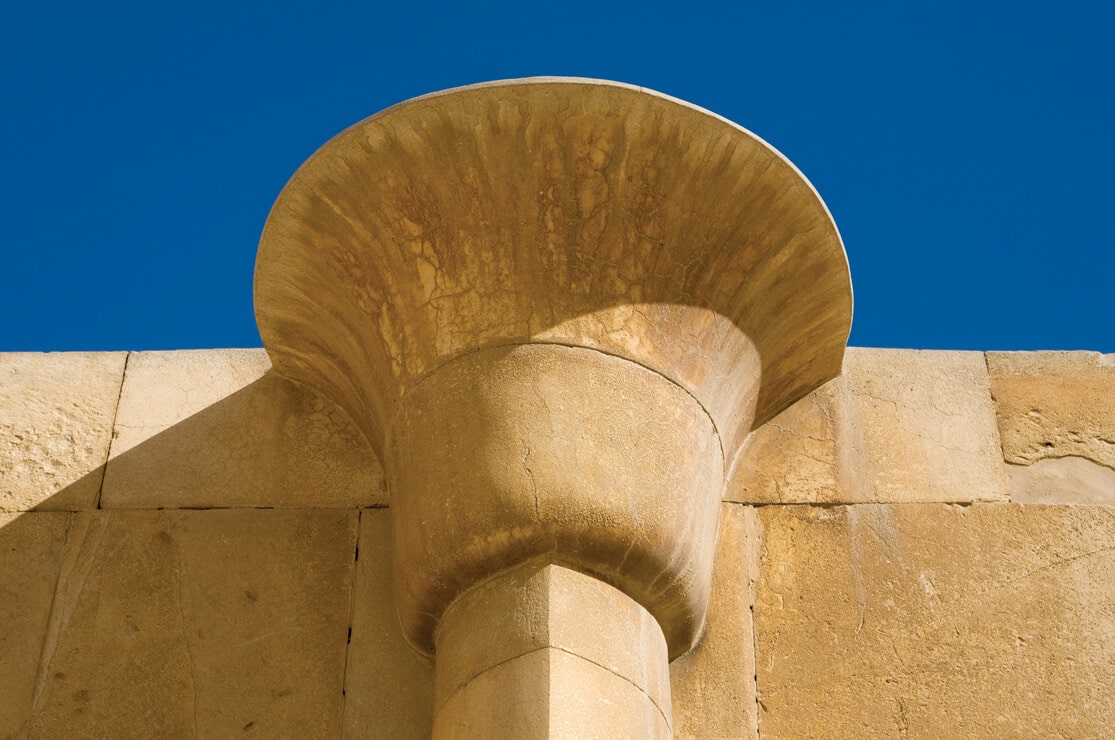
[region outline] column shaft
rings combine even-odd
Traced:
[[[562,566],[536,560],[500,574],[465,592],[446,612],[436,635],[435,738],[671,737],[671,719],[667,647],[662,631],[650,613],[625,594],[595,578]]]

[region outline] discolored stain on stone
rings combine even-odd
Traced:
[[[293,175],[268,218],[257,259],[255,294],[258,325],[278,371],[321,390],[349,410],[379,451],[398,402],[418,380],[444,363],[478,349],[535,342],[581,346],[616,355],[659,372],[697,396],[713,418],[730,453],[751,428],[838,373],[852,315],[850,280],[841,239],[823,202],[797,169],[752,133],[695,106],[640,88],[599,80],[534,78],[460,88],[404,102],[355,125],[325,145]]]
[[[1012,501],[1027,504],[1074,504],[1115,506],[1115,469],[1105,466],[1083,457],[1068,456],[1059,458],[1043,458],[1030,465],[1007,465],[1010,480]]]

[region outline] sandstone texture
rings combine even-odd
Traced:
[[[1115,558],[1115,509],[1095,507],[1026,507],[1009,504],[862,505],[843,507],[762,507],[762,547],[755,601],[760,733],[763,738],[848,737],[1104,737],[1115,723]]]
[[[311,392],[269,372],[270,363],[264,350],[133,352],[129,359],[101,503],[103,508],[151,508],[255,506],[300,507],[354,507],[382,503],[386,499],[382,470],[360,433],[345,412]]]
[[[396,614],[391,563],[391,512],[386,509],[368,509],[361,512],[360,521],[359,556],[353,607],[352,634],[347,656],[345,686],[344,737],[393,738],[400,740],[427,740],[431,735],[434,703],[433,661],[412,648],[405,640]]]
[[[63,512],[33,512],[20,514],[0,514],[0,668],[0,738],[15,738],[25,729],[30,713],[44,640],[71,514]]]
[[[842,376],[811,393],[754,433],[741,451],[726,489],[726,500],[753,503],[958,502],[1006,500],[1009,488],[1000,448],[984,356],[975,352],[848,348]]]
[[[357,513],[331,510],[221,510],[213,511],[97,511],[75,515],[54,602],[29,725],[30,738],[81,737],[224,737],[254,734],[264,737],[337,737],[341,731],[342,686],[354,564]]]
[[[757,710],[755,686],[754,637],[751,612],[753,583],[756,577],[759,540],[756,509],[732,504],[722,504],[711,598],[705,630],[701,640],[693,650],[670,665],[674,738],[755,738],[757,730]]]
[[[701,642],[669,665],[673,735],[680,737],[749,737],[843,737],[1103,737],[1115,722],[1110,686],[1115,685],[1115,522],[1104,442],[1109,436],[1107,357],[1084,353],[989,354],[990,385],[984,388],[971,354],[851,349],[847,376],[827,384],[759,430],[746,449],[757,507],[720,503],[711,595]],[[434,662],[408,646],[398,622],[392,580],[391,509],[356,509],[273,510],[29,512],[0,519],[0,737],[112,736],[271,735],[425,738],[434,730]],[[512,685],[525,699],[556,698],[538,732],[571,731],[583,689],[616,698],[654,733],[671,729],[647,694],[616,674],[628,652],[610,653],[611,669],[580,659],[560,647],[608,635],[588,611],[567,616],[565,640],[491,667],[454,694],[441,726],[522,721],[499,714]],[[994,470],[987,423],[992,390],[1013,503],[871,503],[868,496],[902,495],[906,487],[876,488],[876,477],[842,488],[855,471],[889,470],[921,493],[986,490]],[[186,421],[268,376],[262,353],[234,351],[222,360],[226,372],[257,363],[219,391],[221,373],[180,375],[174,393],[192,402]],[[970,485],[944,486],[954,472],[929,443],[950,428],[970,469]],[[21,387],[34,398],[50,386],[87,387],[67,355],[31,355],[71,370],[35,371],[51,380]],[[235,491],[237,467],[252,472],[251,457],[231,457],[227,473],[192,472]],[[241,414],[241,431],[266,415],[272,389]],[[616,737],[633,731],[619,714],[598,726]],[[566,440],[603,417],[590,413],[558,435]],[[168,446],[161,466],[185,480],[189,477]],[[0,411],[44,408],[10,393]],[[513,470],[542,474],[540,456]],[[161,479],[157,465],[148,474],[158,486],[187,486]],[[95,377],[105,369],[100,360],[84,366]],[[240,506],[273,504],[250,496]],[[196,353],[149,353],[173,359]],[[228,432],[214,448],[235,444]],[[509,633],[497,629],[476,644]],[[302,390],[276,377],[276,387]],[[353,562],[359,518],[359,560]],[[159,421],[171,431],[182,421]]]
[[[1012,500],[1028,503],[1051,503],[1115,504],[1115,356],[1088,352],[989,352],[987,360],[1004,455],[1011,480]]]
[[[52,510],[78,510],[96,507],[126,360],[126,353],[73,353],[0,353],[0,511]]]

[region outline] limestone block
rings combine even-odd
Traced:
[[[1115,354],[1105,355],[1089,352],[989,352],[987,360],[1004,455],[1011,479],[1012,500],[1030,503],[1115,503]]]
[[[844,368],[848,396],[837,471],[839,485],[851,501],[955,501],[1006,500],[1008,493],[984,359],[980,352],[857,349],[847,352]]]
[[[95,507],[106,462],[127,353],[0,353],[0,510],[77,510]]]
[[[269,362],[264,350],[209,350],[133,353],[129,360],[102,497],[103,508],[268,506],[285,507],[357,507],[385,502],[383,472],[364,440],[345,412],[308,390],[268,372]]]
[[[674,735],[678,738],[757,738],[757,707],[755,699],[755,678],[754,647],[751,609],[753,581],[757,573],[758,529],[755,509],[733,504],[722,504],[711,598],[704,634],[697,646],[670,665]]]
[[[30,725],[30,737],[226,737],[251,733],[263,737],[337,737],[341,729],[343,671],[352,592],[357,513],[332,510],[238,510],[198,511],[95,511],[75,518],[62,569]]]
[[[725,489],[725,500],[744,503],[807,503],[840,501],[844,492],[838,488],[836,468],[838,441],[837,416],[843,414],[846,395],[843,378],[838,378],[823,385],[753,432],[747,440],[739,454]]]
[[[1008,485],[1001,455],[983,354],[972,352],[847,348],[842,376],[813,392],[752,434],[735,464],[724,495],[727,500],[746,503],[960,502],[1006,500]]]
[[[433,662],[413,649],[404,639],[395,609],[393,594],[390,544],[391,512],[387,509],[368,509],[361,512],[359,548],[351,640],[348,650],[345,685],[344,735],[348,737],[395,738],[399,740],[427,740],[431,735],[433,710]]]
[[[0,738],[16,738],[29,718],[40,659],[61,560],[70,514],[62,512],[34,512],[21,514],[0,514],[0,667]]]
[[[758,511],[763,533],[755,609],[761,734],[764,738],[837,737],[1103,737],[1115,722],[1115,560],[1115,509],[1096,507],[1027,507],[1010,504],[863,505],[843,507],[766,506]]]

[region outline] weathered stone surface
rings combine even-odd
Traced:
[[[425,740],[430,737],[434,703],[433,663],[410,646],[404,639],[396,612],[393,594],[390,544],[391,512],[386,509],[369,509],[361,512],[359,550],[351,641],[348,648],[345,685],[344,737],[395,738],[402,740]]]
[[[605,581],[647,610],[661,627],[671,658],[690,650],[701,631],[708,602],[725,460],[753,428],[838,373],[852,314],[846,257],[830,215],[814,189],[789,162],[747,131],[696,107],[635,87],[594,80],[539,78],[457,88],[399,104],[341,133],[303,165],[280,194],[262,234],[255,278],[257,324],[277,372],[326,393],[348,410],[386,466],[392,495],[396,600],[405,637],[420,650],[432,652],[435,628],[452,603],[487,579],[538,557]],[[482,684],[499,696],[522,687],[502,680],[533,659],[522,655],[492,668],[451,696],[435,719],[436,736],[450,705],[479,690],[461,714],[489,711]],[[582,672],[601,671],[628,691],[641,687],[591,660],[565,673],[571,653],[548,646],[535,651],[547,661],[552,686]],[[549,716],[579,705],[557,702]]]
[[[847,395],[842,378],[838,378],[820,387],[753,432],[741,449],[725,488],[724,500],[742,503],[807,503],[840,501],[845,493],[837,485],[837,450],[840,426],[836,420],[844,413],[844,405]]]
[[[319,149],[291,178],[272,209],[261,239],[255,277],[256,322],[278,371],[323,391],[348,409],[376,449],[381,448],[397,403],[415,382],[444,363],[478,348],[547,341],[596,349],[654,369],[693,393],[713,417],[730,455],[750,428],[838,373],[851,318],[852,299],[846,257],[830,213],[800,172],[762,140],[717,115],[645,89],[600,80],[536,78],[458,88],[400,103],[348,129]]]
[[[33,512],[21,514],[0,514],[0,667],[0,738],[16,738],[29,720],[34,688],[60,565],[70,514],[62,512]]]
[[[51,618],[30,727],[30,737],[225,737],[250,733],[268,737],[328,737],[340,734],[345,646],[349,622],[357,513],[332,510],[217,510],[213,511],[99,511],[80,514],[74,521]]]
[[[1115,578],[1115,509],[978,503],[970,506],[927,504],[923,505],[861,505],[834,508],[764,507],[759,511],[763,540],[755,607],[761,733],[763,737],[1104,737],[1115,722]]]
[[[757,708],[755,690],[754,640],[751,609],[753,580],[756,576],[759,541],[755,508],[723,503],[722,507],[710,605],[704,635],[694,649],[672,663],[670,667],[673,708],[674,738],[757,738]]]
[[[77,510],[95,507],[106,462],[127,353],[0,353],[0,510]]]
[[[269,361],[264,350],[206,350],[133,353],[129,360],[101,502],[103,508],[214,507],[243,506],[312,507],[353,507],[383,503],[386,497],[382,471],[369,447],[345,412],[306,389],[268,372]]]
[[[1115,502],[1115,356],[1088,352],[989,352],[987,359],[1004,457],[1011,477],[1012,499],[1025,502],[1056,503]]]
[[[949,502],[1006,500],[1008,484],[999,446],[985,363],[981,352],[964,352],[847,348],[843,376],[819,388],[754,433],[742,449],[725,490],[726,500],[746,503]]]

